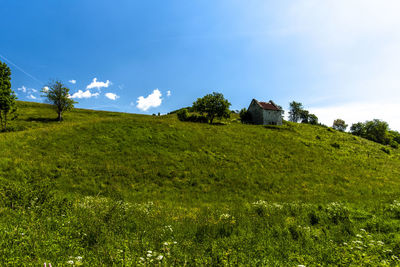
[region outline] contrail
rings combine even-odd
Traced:
[[[6,61],[25,74],[37,82],[39,82],[42,86],[44,83],[32,75],[28,73],[18,66],[8,59],[2,55],[0,53],[0,58],[4,59]]]

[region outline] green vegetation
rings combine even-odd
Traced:
[[[318,125],[318,117],[314,114],[309,113],[309,111],[305,110],[303,107],[302,103],[301,103],[293,101],[289,104],[289,121],[298,123],[296,122],[306,123],[314,125]]]
[[[341,119],[338,119],[334,120],[332,128],[336,129],[337,130],[342,132],[346,131],[346,130],[348,126],[345,122],[345,121]]]
[[[51,119],[52,105],[17,102],[20,115],[13,125],[21,131],[0,133],[0,262],[4,265],[18,266],[50,263],[54,266],[81,265],[88,266],[111,265],[121,266],[140,265],[267,265],[309,266],[322,265],[398,265],[400,250],[400,151],[389,146],[384,147],[389,153],[382,150],[382,145],[350,134],[323,127],[306,124],[286,123],[282,126],[257,126],[238,123],[238,115],[217,125],[181,122],[175,114],[163,116],[149,116],[75,109],[65,114],[62,125]]]
[[[16,111],[16,97],[15,93],[11,90],[11,71],[8,66],[4,63],[0,61],[0,123],[1,131],[7,131],[7,125],[9,121],[15,119]]]
[[[359,136],[378,143],[385,145],[390,145],[394,148],[398,148],[400,140],[400,133],[396,131],[389,130],[389,126],[387,122],[376,119],[371,121],[367,121],[364,123],[360,122],[356,123],[351,126],[350,131],[353,135]]]
[[[57,113],[58,117],[57,118],[58,121],[62,121],[62,116],[64,112],[71,110],[76,102],[72,99],[70,98],[69,89],[60,81],[55,81],[53,82],[52,82],[41,91],[45,94],[44,95],[51,104],[53,104],[54,108]]]
[[[210,124],[212,124],[214,119],[217,118],[221,119],[224,118],[229,118],[231,113],[229,109],[231,105],[228,100],[227,101],[221,93],[212,92],[212,94],[208,94],[202,98],[198,98],[196,102],[193,103],[193,110],[201,114],[201,115],[205,114],[206,118],[208,119]]]

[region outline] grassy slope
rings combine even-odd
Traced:
[[[176,218],[183,218],[178,225],[188,219],[182,214],[193,213],[197,220],[209,220],[203,210],[212,209],[211,214],[229,211],[240,217],[240,210],[231,207],[244,207],[256,201],[293,203],[297,201],[318,205],[335,201],[344,202],[366,208],[391,202],[400,195],[400,152],[390,148],[391,154],[383,153],[381,145],[356,137],[321,127],[288,123],[281,127],[268,127],[248,125],[232,122],[226,125],[210,125],[179,122],[174,115],[160,117],[82,110],[76,110],[65,115],[65,121],[61,124],[48,119],[54,115],[49,106],[19,101],[20,115],[15,127],[26,130],[0,134],[0,177],[5,184],[13,182],[9,187],[30,185],[42,180],[52,184],[50,190],[59,196],[67,197],[72,204],[84,200],[86,195],[109,201],[121,200],[125,203],[144,203],[151,201],[168,215],[175,214]],[[110,257],[98,251],[101,242],[97,241],[81,251],[102,262],[114,262]],[[180,255],[195,255],[191,248],[200,242],[195,238],[191,244],[183,247]],[[184,231],[204,224],[195,221],[188,224]],[[205,241],[204,250],[196,257],[204,258],[209,245]],[[211,262],[220,264],[221,259],[210,253]],[[26,207],[22,203],[17,213],[22,216]],[[165,219],[159,219],[155,224],[174,223]],[[8,208],[14,209],[13,204],[4,205],[3,216]],[[3,225],[9,225],[11,218],[3,218]],[[241,224],[254,227],[247,218]],[[146,247],[131,249],[137,254]],[[38,263],[44,256],[34,255]],[[269,256],[277,261],[284,256]],[[284,219],[285,213],[275,217]],[[3,197],[8,199],[10,194],[4,193]],[[37,248],[37,254],[41,254],[42,248]],[[9,258],[5,251],[2,259]],[[225,249],[233,250],[232,244]],[[46,236],[51,231],[46,227]],[[60,258],[60,253],[52,257]],[[299,259],[292,262],[303,263]]]

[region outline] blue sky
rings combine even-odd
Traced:
[[[65,81],[78,103],[77,107],[147,114],[165,113],[190,104],[197,98],[214,91],[221,92],[232,104],[232,109],[240,109],[248,106],[252,98],[267,101],[271,99],[286,109],[291,100],[300,101],[324,123],[331,125],[334,118],[343,118],[349,123],[377,118],[386,120],[393,129],[400,130],[400,116],[398,110],[400,95],[400,17],[397,13],[400,3],[394,0],[375,1],[371,0],[282,0],[278,1],[258,0],[241,1],[233,0],[157,0],[140,1],[128,0],[109,1],[69,0],[36,0],[0,0],[3,25],[0,41],[0,60],[7,62],[12,70],[12,85],[20,100],[43,102],[38,91],[52,79]]]

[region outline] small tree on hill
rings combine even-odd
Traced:
[[[242,123],[247,123],[251,122],[251,115],[246,108],[242,108],[244,109],[241,109],[239,113],[240,119]]]
[[[309,114],[308,119],[308,123],[313,125],[317,125],[318,123],[318,117],[314,114]]]
[[[206,114],[206,115],[211,125],[215,118],[230,118],[230,112],[229,108],[231,104],[224,98],[223,94],[214,92],[212,94],[208,94],[202,98],[198,98],[196,102],[193,103],[193,110],[200,113],[201,115]]]
[[[58,115],[57,119],[58,121],[62,121],[62,116],[65,111],[71,110],[76,102],[72,99],[70,98],[69,89],[60,81],[55,81],[51,83],[47,86],[48,88],[45,87],[42,91],[45,94],[42,96],[46,97],[49,102],[53,104],[56,111]]]
[[[288,105],[290,105],[289,118],[290,121],[294,122],[298,122],[301,118],[301,113],[303,109],[303,107],[302,103],[297,102],[293,101]]]
[[[348,125],[346,124],[344,120],[340,119],[335,119],[337,120],[334,120],[332,128],[333,128],[337,130],[343,132],[347,129]]]
[[[11,88],[11,71],[8,66],[4,63],[0,61],[0,122],[2,131],[6,131],[8,121],[13,119],[17,116],[15,116],[17,108],[16,107],[16,97],[15,93]]]

